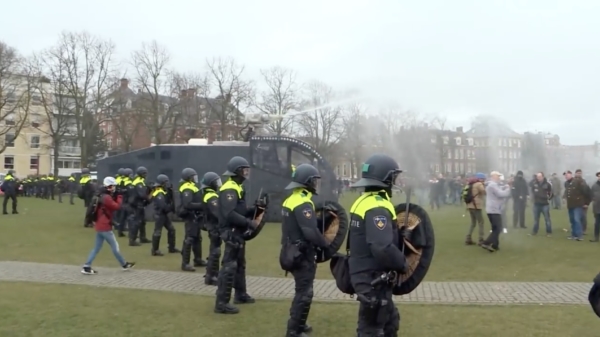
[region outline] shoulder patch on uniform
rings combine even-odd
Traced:
[[[232,201],[234,198],[234,194],[232,193],[228,193],[226,194],[226,198],[228,201]]]
[[[305,208],[302,212],[304,216],[308,219],[311,219],[313,214],[313,210],[310,208]]]
[[[374,224],[379,230],[383,230],[387,225],[387,218],[384,216],[378,215],[380,216],[376,216],[373,218]]]
[[[215,197],[215,199],[211,201],[211,203],[213,206],[217,206],[218,201],[216,199]]]

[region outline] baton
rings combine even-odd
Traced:
[[[408,222],[409,214],[409,208],[412,191],[412,188],[408,187],[407,189],[406,196],[406,205],[404,219],[404,226],[407,226]],[[407,244],[403,244],[401,249],[402,253],[404,253],[404,249],[406,245]],[[401,239],[404,241],[404,238]]]

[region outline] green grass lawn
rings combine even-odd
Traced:
[[[267,337],[284,336],[290,301],[260,301],[253,305],[242,307],[241,314],[229,316],[215,315],[212,311],[214,298],[185,294],[64,285],[0,282],[0,336],[5,337],[107,337],[158,336],[173,337],[218,336],[238,337],[256,336]],[[401,336],[447,337],[478,337],[485,336],[502,337],[524,336],[598,337],[598,320],[587,306],[453,306],[403,305],[398,307],[401,313]],[[357,304],[314,303],[308,321],[314,327],[314,336],[355,336]]]
[[[532,218],[528,207],[527,230],[512,230],[501,238],[501,251],[491,254],[476,246],[464,246],[464,239],[468,226],[468,216],[463,217],[464,209],[458,206],[448,206],[440,211],[429,211],[435,228],[436,240],[436,253],[426,281],[580,281],[589,282],[598,271],[597,257],[600,250],[600,245],[588,242],[573,242],[565,239],[566,235],[561,229],[569,227],[565,210],[552,212],[554,236],[548,239],[544,236],[534,237],[527,236],[531,228]],[[84,210],[80,200],[76,206],[71,206],[67,203],[29,198],[21,198],[19,208],[21,214],[0,216],[0,260],[14,260],[69,264],[82,264],[93,245],[93,230],[81,227]],[[248,275],[283,276],[278,263],[280,228],[277,223],[267,226],[260,236],[247,245]],[[181,256],[172,254],[162,257],[150,257],[150,245],[128,248],[126,238],[120,238],[122,252],[127,260],[137,261],[139,268],[174,271],[179,270]],[[118,267],[107,246],[97,258],[95,265]],[[329,265],[319,267],[317,278],[330,278]],[[348,207],[358,194],[343,197],[342,203]],[[183,238],[182,224],[176,224],[179,245]],[[153,223],[148,223],[148,236],[152,233]],[[589,214],[589,226],[593,227],[593,216]],[[166,250],[166,233],[161,246]],[[489,225],[486,220],[486,233]]]

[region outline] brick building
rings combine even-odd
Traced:
[[[198,96],[195,89],[182,90],[177,97],[154,94],[140,90],[136,92],[130,88],[128,79],[121,79],[119,87],[111,95],[111,102],[109,111],[98,114],[100,127],[106,136],[107,147],[113,152],[126,152],[150,146],[151,144],[186,143],[192,138],[207,138],[209,143],[220,140],[235,140],[240,138],[239,131],[243,126],[241,120],[244,115],[230,103],[231,97],[204,98]]]
[[[475,171],[488,173],[493,170],[497,170],[508,175],[519,170],[521,166],[522,140],[524,136],[503,125],[478,124],[466,133],[473,139],[475,150]]]
[[[471,173],[475,172],[476,166],[474,140],[468,133],[465,133],[463,127],[458,127],[454,130],[438,130],[434,129],[430,130],[430,141],[435,154],[430,163],[430,172],[454,176],[461,174]]]

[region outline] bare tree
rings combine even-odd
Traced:
[[[42,116],[39,120],[31,119],[31,126],[41,132],[45,138],[50,138],[50,143],[49,150],[53,151],[54,176],[58,175],[59,164],[59,157],[63,154],[62,147],[68,139],[77,139],[77,134],[76,121],[74,116],[75,104],[75,99],[69,94],[64,86],[64,81],[60,78],[46,77],[46,73],[51,76],[62,73],[62,71],[55,72],[45,68],[48,63],[44,60],[42,55],[34,55],[31,59],[28,66],[33,78],[39,79],[33,82],[32,88],[35,95],[40,97]],[[61,67],[62,62],[55,65]]]
[[[206,75],[193,73],[188,73],[184,74],[176,74],[173,78],[173,83],[174,87],[179,88],[180,93],[179,108],[179,116],[176,121],[177,132],[174,141],[182,141],[187,143],[192,138],[207,138],[210,129],[210,125],[208,113],[210,104],[208,100],[210,87],[209,80]]]
[[[4,152],[8,146],[14,146],[14,142],[20,134],[23,128],[27,123],[30,110],[33,105],[37,103],[37,97],[32,96],[32,88],[33,80],[24,65],[24,60],[15,49],[0,41],[0,153]]]
[[[334,102],[335,94],[332,88],[323,82],[313,81],[306,86],[306,97],[302,105],[302,111],[307,111],[298,120],[298,124],[302,134],[317,151],[324,155],[330,154],[332,148],[338,141],[341,137],[343,132],[343,108]]]
[[[239,64],[232,58],[215,58],[206,62],[208,71],[208,76],[211,86],[210,92],[216,94],[215,100],[207,100],[210,105],[210,119],[216,121],[220,124],[220,130],[222,134],[225,134],[228,125],[241,125],[242,112],[238,109],[245,105],[251,105],[254,91],[252,82],[248,81],[243,78],[245,66]]]
[[[430,123],[433,135],[436,139],[435,145],[435,149],[439,159],[440,171],[446,173],[446,160],[448,157],[450,140],[448,130],[448,121],[446,117],[442,116],[432,116]]]
[[[171,60],[171,56],[166,48],[154,41],[150,43],[144,43],[141,49],[133,52],[132,60],[136,75],[135,82],[140,89],[136,99],[135,106],[152,140],[156,144],[168,143],[173,141],[177,130],[175,126],[179,117],[179,89],[176,84],[177,74],[169,68]]]
[[[261,74],[266,85],[266,89],[260,94],[261,101],[256,105],[260,111],[269,115],[284,116],[291,110],[297,109],[299,104],[298,87],[296,80],[296,73],[292,70],[279,67],[268,68],[261,70]],[[293,118],[286,118],[284,119],[279,119],[271,123],[268,127],[275,135],[290,134],[293,122]]]
[[[371,135],[368,131],[368,127],[369,119],[367,115],[366,109],[361,103],[356,103],[349,106],[344,113],[342,118],[343,128],[343,135],[339,141],[342,151],[338,154],[345,158],[350,163],[350,177],[359,176],[355,170],[364,160],[366,156],[370,151],[372,145],[377,145],[372,142]]]
[[[114,86],[116,75],[116,65],[113,59],[115,47],[112,41],[103,39],[93,36],[86,32],[80,33],[65,32],[60,35],[58,43],[41,54],[41,58],[44,64],[45,76],[57,82],[60,89],[60,95],[68,96],[73,103],[73,107],[70,111],[75,121],[77,136],[81,149],[81,167],[87,167],[89,159],[94,157],[95,153],[91,153],[97,146],[98,137],[90,137],[90,134],[95,134],[102,120],[96,116],[102,116],[108,107],[110,93],[114,90]]]

